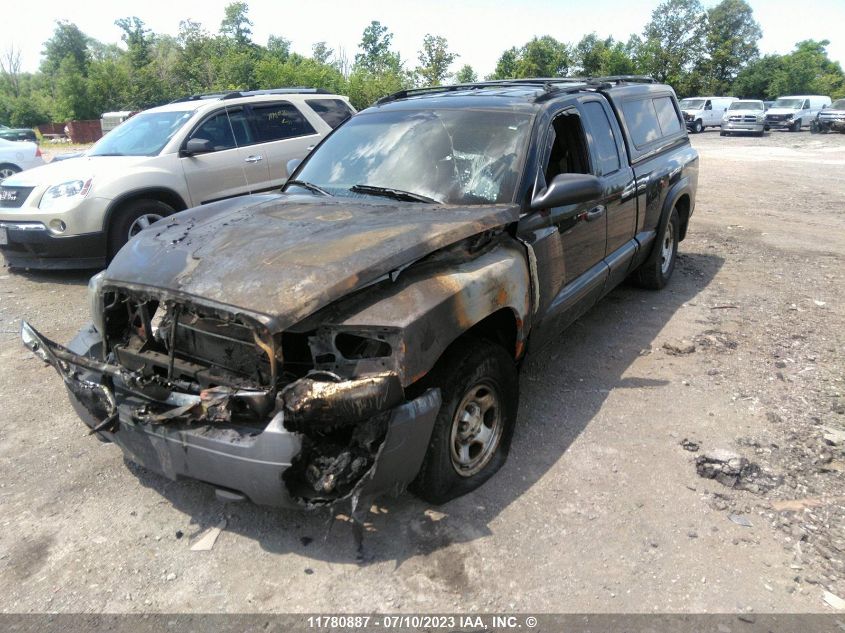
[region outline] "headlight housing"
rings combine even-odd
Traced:
[[[91,188],[93,178],[90,177],[86,179],[79,179],[69,180],[50,187],[44,194],[39,203],[39,209],[46,210],[60,211],[69,208],[87,196]]]

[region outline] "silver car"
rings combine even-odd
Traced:
[[[762,137],[767,127],[765,120],[765,106],[762,100],[739,100],[730,104],[722,119],[720,135],[725,136],[734,133],[751,133]]]

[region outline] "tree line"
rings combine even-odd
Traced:
[[[215,33],[195,21],[182,20],[176,36],[153,33],[137,16],[118,19],[122,43],[107,44],[86,36],[75,24],[59,20],[51,37],[45,43],[38,72],[21,72],[20,51],[11,47],[0,53],[0,122],[15,126],[34,126],[45,122],[98,118],[106,111],[144,109],[196,93],[308,85],[347,95],[356,108],[364,108],[385,94],[408,88],[477,81],[479,77],[471,66],[463,65],[452,75],[450,69],[459,56],[442,36],[426,34],[415,61],[404,59],[393,48],[390,28],[374,20],[364,30],[354,58],[321,42],[314,45],[310,57],[293,52],[288,38],[272,34],[264,46],[253,41],[248,3],[237,1],[226,6],[223,20]],[[489,79],[643,74],[672,85],[680,97],[705,94],[771,99],[783,94],[818,94],[845,97],[845,75],[839,63],[828,59],[826,40],[798,42],[790,53],[760,56],[758,45],[762,32],[746,0],[724,0],[706,11],[699,0],[666,0],[655,9],[643,32],[622,41],[589,33],[576,43],[561,42],[551,35],[535,37],[523,45],[503,51]]]

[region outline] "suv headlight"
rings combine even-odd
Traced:
[[[50,187],[44,194],[39,203],[39,209],[59,211],[71,207],[80,200],[86,197],[91,188],[93,178],[89,178],[85,179],[80,179],[70,180]]]

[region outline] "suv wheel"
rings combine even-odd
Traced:
[[[801,119],[799,117],[793,124],[791,128],[792,133],[793,132],[800,132],[802,123]]]
[[[442,397],[442,404],[435,423],[430,443],[421,469],[411,486],[412,492],[430,503],[441,504],[476,489],[494,474],[506,461],[516,419],[518,400],[518,372],[514,359],[500,346],[489,341],[474,339],[460,341],[447,351],[435,367],[425,379],[426,387],[440,387]]]
[[[697,134],[703,132],[704,128],[704,127],[703,123],[701,119],[699,119],[694,122],[693,128],[693,132]]]
[[[641,286],[651,289],[661,289],[666,286],[673,272],[678,250],[680,224],[677,209],[673,208],[659,241],[655,244],[649,257],[636,272],[636,280]]]
[[[17,173],[18,173],[22,170],[15,165],[9,164],[0,164],[0,181],[12,176]]]
[[[165,203],[157,200],[147,199],[132,200],[117,211],[117,217],[112,220],[109,230],[108,248],[110,260],[127,241],[154,222],[173,213],[174,209]]]

